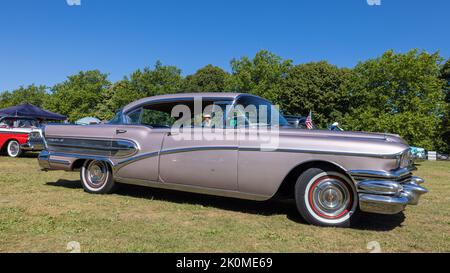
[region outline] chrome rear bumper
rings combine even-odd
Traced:
[[[44,144],[42,143],[32,142],[28,142],[26,143],[21,145],[21,149],[27,151],[42,151],[44,148]]]
[[[41,170],[46,171],[47,171],[51,168],[50,163],[50,155],[47,150],[42,150],[38,157],[38,162],[41,169]]]
[[[360,211],[383,214],[396,214],[404,210],[407,205],[417,205],[421,195],[429,191],[419,184],[425,183],[423,179],[411,175],[411,169],[402,169],[392,172],[355,171],[348,172],[356,182],[359,198]]]

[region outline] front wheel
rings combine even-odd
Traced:
[[[111,193],[116,189],[116,185],[113,179],[113,174],[112,170],[110,166],[107,162],[103,161],[95,160],[91,160],[84,163],[80,171],[81,180],[83,187],[86,192],[97,194],[106,194]]]
[[[15,158],[20,156],[23,152],[23,151],[21,148],[19,143],[15,140],[10,140],[7,146],[7,152],[9,156]]]
[[[313,225],[335,227],[349,227],[355,216],[358,206],[358,197],[354,185],[350,179],[341,173],[324,168],[311,168],[300,175],[296,183],[295,190],[296,205],[300,213],[307,222]]]

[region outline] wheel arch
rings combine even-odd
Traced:
[[[349,180],[353,182],[353,179],[348,175],[347,171],[344,167],[339,164],[332,161],[320,160],[309,160],[311,161],[306,161],[299,164],[292,168],[290,172],[286,175],[279,187],[275,195],[276,197],[281,198],[290,198],[294,197],[295,184],[298,178],[302,173],[310,168],[317,167],[322,167],[329,168],[340,173],[341,173],[349,178]]]
[[[90,159],[78,159],[76,160],[72,163],[71,168],[72,171],[81,169],[82,167],[85,163],[85,162],[89,160]]]
[[[101,161],[103,161],[107,163],[109,168],[114,172],[114,166],[115,166],[111,160],[110,159],[102,158],[84,157],[80,157],[73,161],[70,166],[70,170],[73,171],[81,169],[84,164],[88,161],[96,160]]]
[[[3,142],[2,146],[0,147],[0,151],[2,152],[6,152],[6,150],[8,146],[8,144],[12,141],[17,141],[19,144],[20,146],[20,142],[19,139],[14,138],[11,138],[7,139],[7,140]]]

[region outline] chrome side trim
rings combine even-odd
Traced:
[[[265,201],[271,198],[271,196],[266,196],[247,193],[240,192],[236,191],[225,190],[213,188],[207,188],[190,185],[178,184],[167,183],[151,181],[116,177],[115,180],[120,183],[136,185],[150,187],[181,191],[194,193],[211,195],[234,198],[251,200],[258,201]]]
[[[396,159],[398,156],[398,154],[380,154],[358,153],[350,152],[328,151],[309,150],[305,149],[288,149],[282,148],[269,151],[262,151],[261,148],[255,147],[241,147],[240,146],[239,151],[252,151],[273,152],[296,153],[316,154],[335,155],[347,156],[362,157],[371,157],[387,159]]]
[[[108,157],[103,156],[83,155],[77,154],[61,153],[55,152],[57,153],[50,153],[46,150],[45,150],[41,152],[40,157],[48,157],[49,159],[48,161],[50,161],[50,158],[52,156],[70,158],[76,159],[95,160],[105,161],[108,162],[113,168],[116,164]]]
[[[116,172],[117,171],[122,168],[132,163],[145,159],[162,155],[164,155],[182,153],[197,151],[223,150],[236,150],[239,148],[236,146],[206,146],[204,147],[192,147],[172,149],[151,152],[143,154],[138,155],[134,157],[118,162],[115,167],[114,166]]]
[[[206,146],[202,147],[191,147],[172,149],[167,150],[163,150],[159,153],[163,155],[169,154],[182,153],[183,153],[195,151],[201,151],[220,150],[238,150],[238,147],[236,146]]]
[[[70,165],[70,162],[65,160],[58,160],[54,159],[50,159],[47,161],[51,164],[53,163],[55,164],[68,165],[66,166]]]
[[[134,141],[122,139],[113,139],[91,138],[56,137],[52,136],[46,138],[46,145],[51,152],[70,153],[68,154],[77,153],[81,153],[89,155],[102,156],[123,157],[135,155],[139,150],[138,145]]]
[[[162,155],[200,151],[225,150],[248,151],[261,151],[260,148],[231,146],[212,146],[190,147],[171,149],[158,151],[154,151],[142,154],[137,154],[137,144],[126,140],[117,140],[118,147],[113,147],[101,149],[106,151],[110,150],[118,153],[122,151],[131,151],[133,149],[135,156],[125,159],[115,164],[112,163],[111,158],[118,157],[124,157],[127,155],[121,154],[116,156],[114,155],[109,156],[105,154],[93,155],[88,153],[86,154],[81,154],[77,153],[78,149],[72,146],[66,151],[51,151],[53,155],[64,157],[78,158],[83,159],[91,159],[106,160],[117,170],[131,163],[141,160]],[[359,177],[376,177],[392,179],[396,177],[405,176],[409,173],[409,170],[399,170],[395,172],[373,171],[355,170],[347,172],[352,178]],[[295,149],[275,149],[277,150],[267,152],[300,153],[323,154],[351,156],[371,156],[367,154],[326,151],[305,150]],[[371,155],[375,157],[381,156],[385,158],[396,155]],[[85,148],[93,148],[93,150],[98,150],[97,147],[82,147]],[[51,146],[55,144],[50,144]]]
[[[151,152],[138,155],[124,160],[119,162],[115,165],[113,166],[115,171],[118,171],[119,169],[124,167],[132,163],[148,158],[159,156],[160,152],[158,151],[154,152]]]

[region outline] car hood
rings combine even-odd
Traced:
[[[397,135],[391,134],[375,133],[342,131],[315,130],[311,130],[291,128],[280,128],[278,141],[272,140],[275,146],[277,145],[282,149],[293,149],[317,151],[332,153],[341,153],[362,154],[382,156],[388,156],[397,155],[410,148],[407,142]]]

